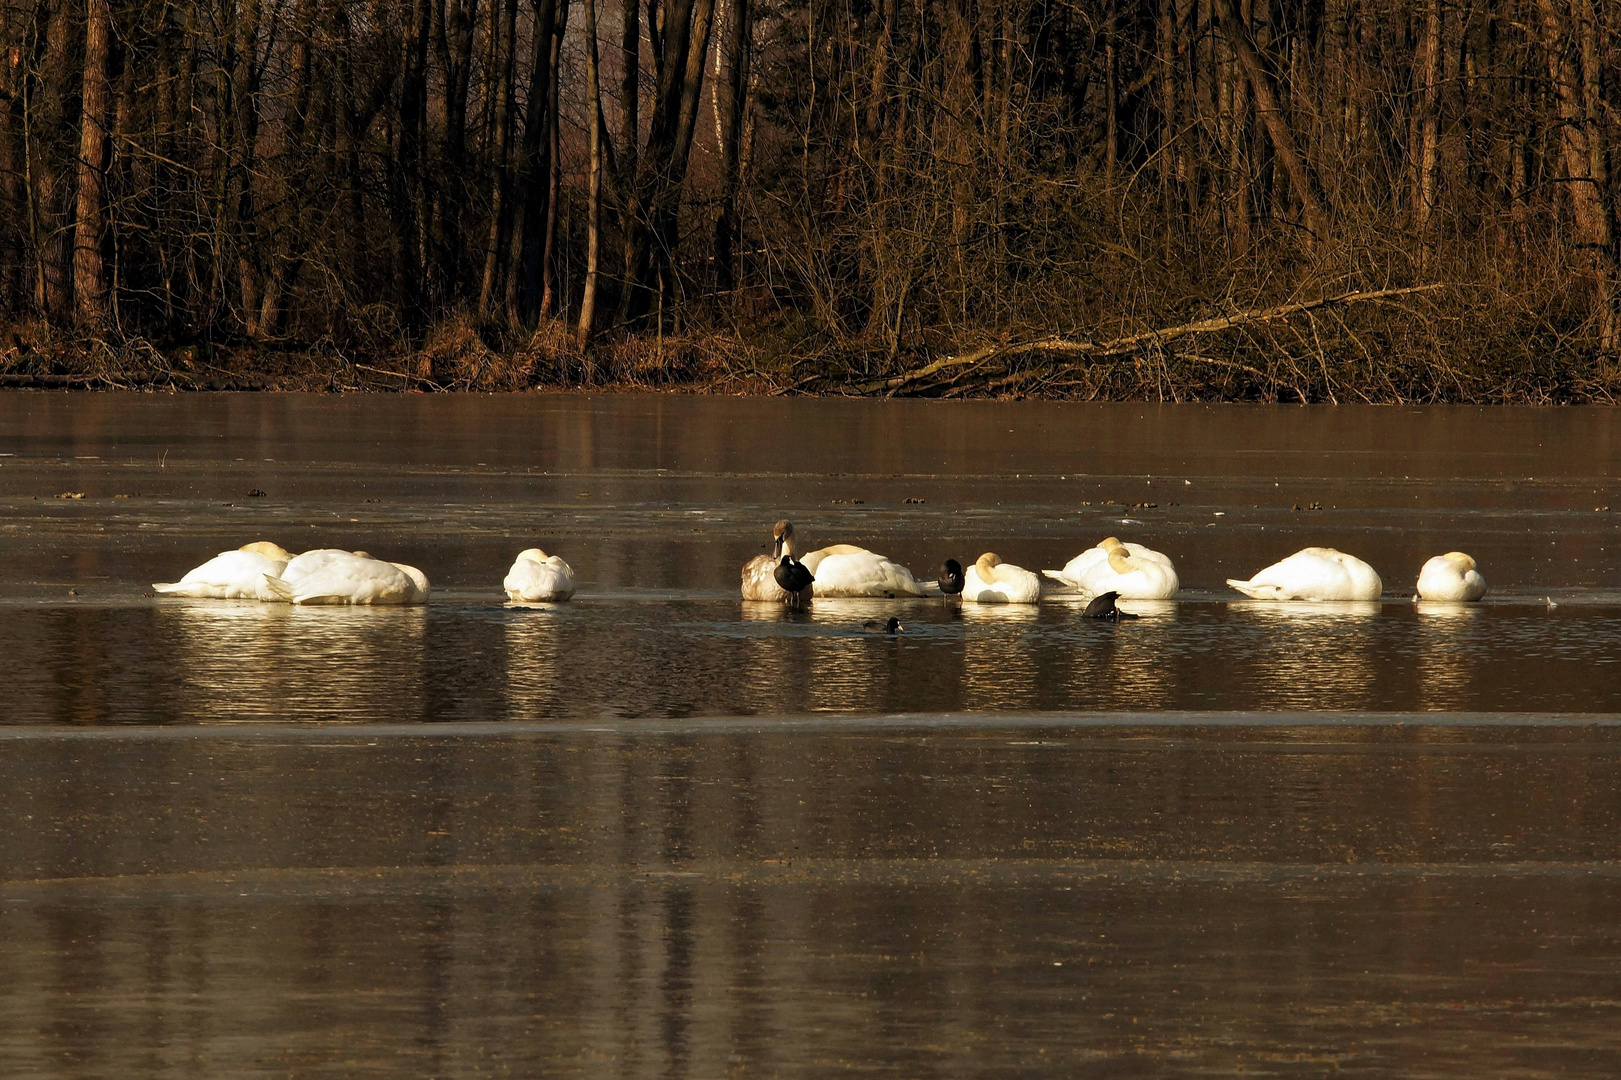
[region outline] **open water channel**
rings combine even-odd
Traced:
[[[969,1076],[1616,1076],[1621,1058],[1621,411],[1234,407],[535,396],[58,395],[0,394],[0,1074],[10,1077]],[[1029,568],[1055,567],[1108,534],[1146,543],[1176,559],[1184,593],[1120,625],[1087,620],[1063,597],[1031,610],[913,600],[819,601],[800,614],[737,599],[737,572],[786,516],[806,543],[859,542],[921,571],[987,550]],[[151,597],[149,590],[221,550],[252,540],[361,549],[423,568],[436,590],[424,609],[323,609]],[[1265,604],[1223,586],[1311,543],[1367,558],[1385,578],[1385,600],[1371,605]],[[570,560],[583,584],[570,604],[509,608],[498,585],[516,551],[537,544]],[[1410,601],[1419,564],[1451,548],[1475,555],[1493,593],[1465,609]],[[907,629],[894,639],[862,634],[862,621],[894,614]]]

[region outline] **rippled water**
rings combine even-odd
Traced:
[[[0,687],[0,1073],[10,1076],[937,1075],[1612,1075],[1621,1070],[1621,681],[1621,568],[1613,556],[1617,414],[1603,410],[1235,408],[605,397],[349,397],[0,394]],[[800,614],[736,599],[736,573],[785,515],[810,544],[858,541],[922,570],[989,549],[1030,568],[1055,566],[1108,533],[1151,544],[1175,557],[1186,593],[1119,626],[1082,619],[1073,600],[1027,609],[910,600],[826,602]],[[299,548],[341,544],[422,566],[437,590],[423,609],[340,610],[151,598],[146,592],[221,549],[261,537]],[[1386,578],[1382,604],[1285,605],[1244,601],[1222,585],[1309,543],[1362,555]],[[537,544],[567,557],[583,580],[571,604],[506,607],[498,583],[516,550]],[[1455,547],[1476,555],[1495,592],[1478,607],[1414,604],[1408,597],[1422,559]],[[906,625],[896,639],[862,634],[862,621],[893,613]]]

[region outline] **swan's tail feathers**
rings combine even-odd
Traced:
[[[151,586],[155,592],[161,594],[182,594],[189,590],[190,586],[183,583],[155,583]]]
[[[1042,574],[1046,577],[1065,586],[1077,589],[1081,587],[1066,577],[1063,571],[1059,570],[1043,569]]]
[[[920,591],[914,595],[923,596],[940,596],[944,594],[940,587],[938,580],[918,580],[916,583]]]
[[[1251,598],[1267,600],[1283,599],[1277,586],[1264,584],[1256,584],[1248,580],[1227,579],[1226,584]]]
[[[294,602],[294,590],[286,581],[276,576],[264,574],[261,581],[263,594],[271,600],[285,602]]]

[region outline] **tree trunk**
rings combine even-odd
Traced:
[[[1573,239],[1580,250],[1591,285],[1601,351],[1613,355],[1621,344],[1621,323],[1616,308],[1614,231],[1607,171],[1607,150],[1600,115],[1597,33],[1591,0],[1575,0],[1568,20],[1557,0],[1539,0],[1549,72],[1561,123],[1559,154],[1572,211]]]
[[[1247,27],[1236,18],[1230,0],[1213,0],[1220,31],[1233,49],[1250,85],[1256,108],[1265,126],[1271,143],[1301,203],[1305,227],[1318,240],[1326,239],[1329,232],[1329,220],[1320,195],[1320,189],[1296,143],[1287,119],[1282,111],[1272,82],[1252,41]]]
[[[569,8],[569,0],[557,0],[557,9],[550,47],[550,104],[546,114],[548,153],[544,233],[539,258],[542,287],[538,311],[541,317],[548,317],[555,308],[562,308],[555,300],[555,254],[561,181],[560,88],[561,49],[566,30]]]
[[[1435,206],[1439,159],[1438,143],[1441,61],[1441,21],[1440,0],[1427,0],[1424,37],[1418,56],[1419,111],[1414,152],[1415,177],[1413,215],[1416,237],[1427,247],[1428,233]]]
[[[718,48],[720,67],[716,82],[716,99],[719,167],[721,175],[721,199],[714,232],[714,257],[717,290],[730,293],[736,286],[734,245],[739,231],[739,207],[741,148],[744,115],[747,109],[748,70],[750,61],[753,13],[751,0],[730,0],[730,17],[726,22]],[[880,59],[875,68],[874,80],[879,86],[872,95],[868,123],[870,134],[877,135],[876,103],[887,77],[888,38],[892,32],[892,22],[886,19],[886,29],[880,45]]]
[[[587,87],[589,98],[589,180],[587,214],[588,243],[586,273],[578,326],[577,342],[581,349],[587,346],[593,333],[599,277],[603,141],[603,116],[597,38],[596,0],[585,0]]]
[[[492,18],[492,30],[496,39],[493,48],[496,60],[492,91],[496,97],[494,116],[494,163],[489,226],[482,281],[477,310],[480,318],[490,318],[499,287],[499,278],[509,221],[508,196],[512,188],[511,117],[513,93],[517,0],[506,0],[499,19]]]

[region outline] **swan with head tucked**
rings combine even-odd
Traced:
[[[430,586],[425,575],[415,567],[376,559],[363,552],[352,552],[339,549],[318,549],[301,554],[289,562],[279,577],[268,578],[267,583],[281,599],[299,604],[344,605],[413,605],[426,603]]]
[[[1476,561],[1467,554],[1454,551],[1429,559],[1423,566],[1417,581],[1417,598],[1428,601],[1478,601],[1488,592],[1486,582],[1478,571]]]
[[[153,590],[161,594],[190,598],[243,599],[273,601],[281,598],[267,582],[267,578],[278,578],[292,557],[291,553],[273,543],[261,541],[247,544],[238,549],[221,553],[185,574],[178,583],[154,583]]]
[[[1381,578],[1366,562],[1331,548],[1308,547],[1260,571],[1248,580],[1227,579],[1227,585],[1253,598],[1271,600],[1348,601],[1373,601],[1379,598],[1382,588]]]
[[[1037,575],[1023,568],[1004,563],[995,553],[986,552],[966,571],[962,600],[980,603],[998,603],[1031,604],[1039,602],[1041,581]]]
[[[791,594],[778,584],[777,572],[783,558],[794,554],[792,541],[793,525],[786,520],[779,520],[773,527],[772,554],[754,556],[743,565],[741,576],[741,596],[746,600],[791,604],[798,606],[811,599],[813,589],[808,585]]]
[[[814,595],[830,597],[866,597],[927,596],[935,583],[918,581],[909,569],[867,549],[855,545],[839,544],[821,548],[801,556],[800,560],[815,577]],[[792,529],[790,525],[788,535],[791,551]]]
[[[575,590],[574,573],[568,563],[558,555],[548,555],[538,547],[520,552],[505,578],[502,587],[512,601],[527,602],[542,602],[565,601],[571,598]]]
[[[1114,591],[1122,599],[1150,600],[1172,598],[1179,589],[1179,579],[1171,560],[1163,554],[1136,543],[1123,543],[1115,537],[1109,537],[1070,560],[1062,570],[1043,570],[1047,577],[1075,587],[1092,596]]]

